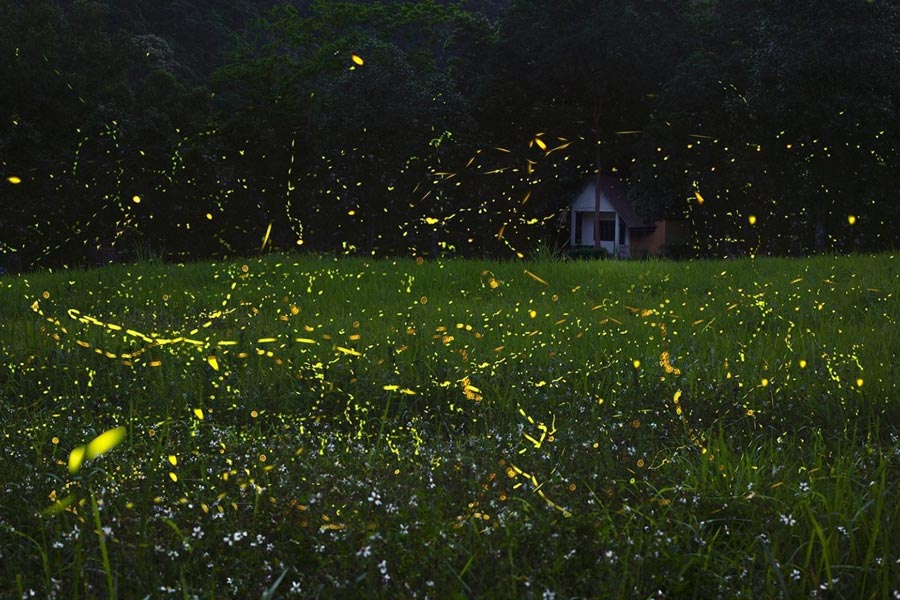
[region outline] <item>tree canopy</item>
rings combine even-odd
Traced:
[[[269,247],[395,255],[522,255],[538,244],[559,245],[568,202],[597,167],[626,181],[632,203],[643,218],[690,218],[696,256],[735,250],[782,254],[895,248],[898,237],[900,50],[900,6],[886,0],[671,0],[454,2],[441,0],[324,1],[90,0],[3,0],[0,4],[0,184],[4,200],[0,223],[0,265],[7,269],[91,263],[104,248],[128,255],[162,251],[177,259],[253,253]]]

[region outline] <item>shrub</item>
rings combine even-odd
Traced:
[[[577,246],[569,249],[568,254],[570,258],[575,260],[582,259],[587,260],[606,259],[610,258],[610,254],[604,247],[582,246]]]
[[[694,253],[689,241],[685,240],[674,240],[667,243],[662,246],[660,255],[663,258],[674,260],[685,260],[693,257]]]

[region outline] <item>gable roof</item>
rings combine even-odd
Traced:
[[[601,195],[608,200],[610,204],[629,229],[655,229],[655,224],[646,222],[637,216],[631,204],[627,198],[627,191],[624,183],[618,178],[606,175],[600,175]],[[576,196],[576,200],[587,192],[593,195],[596,183],[596,177],[591,177],[580,193]]]

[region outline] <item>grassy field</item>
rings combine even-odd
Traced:
[[[694,262],[577,262],[373,261],[272,255],[242,262],[187,265],[150,264],[0,278],[0,425],[5,451],[0,463],[0,596],[75,598],[424,597],[900,598],[900,404],[895,359],[900,352],[900,260],[892,255]]]

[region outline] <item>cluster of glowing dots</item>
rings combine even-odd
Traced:
[[[579,153],[569,151],[596,141],[580,137],[572,139],[541,131],[526,134],[509,144],[488,143],[474,151],[467,161],[454,165],[429,164],[419,156],[409,156],[397,176],[408,175],[415,165],[424,168],[408,190],[395,182],[384,186],[402,205],[419,211],[398,229],[419,236],[407,248],[413,256],[426,249],[414,247],[425,242],[451,254],[459,249],[447,240],[456,236],[473,245],[483,234],[486,215],[493,215],[498,226],[494,239],[518,258],[526,257],[524,245],[546,235],[548,225],[564,213],[558,197],[547,198],[539,184],[569,176],[574,171],[585,177],[594,172],[593,164],[580,164],[570,169]],[[283,207],[287,225],[268,222],[259,252],[272,247],[272,225],[290,230],[275,232],[278,239],[294,238],[292,244],[303,246],[302,211],[295,209],[291,193],[301,188],[348,205],[341,212],[355,219],[374,218],[365,214],[364,202],[350,201],[350,190],[370,184],[333,168],[337,155],[319,157],[321,162],[302,175],[293,173],[295,140],[291,140],[286,182],[272,178],[250,183],[251,177],[240,173],[233,185],[217,181],[221,188],[198,199],[197,219],[218,223],[228,220],[224,200],[240,188],[248,191],[257,184],[260,197],[280,188],[284,193]],[[116,222],[112,240],[96,238],[97,249],[124,241],[126,232],[142,225],[140,211],[166,204],[156,199],[174,183],[195,183],[195,177],[179,182],[179,173],[185,172],[182,150],[197,138],[213,137],[217,131],[204,131],[190,136],[178,130],[182,138],[172,152],[170,169],[159,172],[166,181],[138,193],[120,191],[122,173],[116,174],[116,192],[103,195],[105,205],[85,221],[71,224],[72,238],[44,246],[45,257],[91,227],[92,221]],[[754,157],[771,148],[832,150],[817,139],[788,140],[791,134],[782,130],[769,140],[728,140],[714,132],[696,131],[686,134],[686,147],[690,152],[713,151],[712,162],[735,163],[736,150],[752,152]],[[507,188],[477,205],[439,211],[435,206],[454,206],[445,195],[448,189],[468,185],[471,175],[506,177]],[[70,173],[76,181],[85,166],[78,163],[84,145],[104,138],[118,147],[120,135],[117,121],[104,123],[100,132],[83,132]],[[705,196],[700,192],[701,182],[694,181],[690,207],[683,216],[695,217],[692,210],[701,206],[712,215],[730,192],[726,189],[704,189]],[[364,57],[362,48],[346,48],[341,54],[349,71],[360,71],[378,61],[376,56]],[[774,222],[770,213],[765,220],[758,208],[756,214],[725,213],[752,226]],[[231,255],[247,250],[226,239],[226,226],[212,235]],[[426,144],[434,148],[453,135],[447,130]],[[611,132],[614,136],[645,135],[640,129],[627,129]],[[217,153],[223,162],[234,156],[245,156],[246,149],[240,148],[232,153]],[[339,156],[350,156],[357,152],[367,154],[363,148],[340,148]],[[663,143],[655,148],[665,162],[673,156]],[[842,216],[851,227],[864,217],[856,214]],[[744,97],[734,84],[722,84],[727,93]],[[352,242],[344,241],[345,254],[360,251]],[[103,178],[98,176],[77,183],[92,187]],[[544,208],[525,214],[539,197]],[[10,175],[5,180],[14,185],[22,183],[20,176]],[[883,164],[882,152],[872,149],[871,155]],[[238,225],[241,234],[261,234]],[[175,224],[191,231],[190,222]],[[119,212],[111,219],[106,207]],[[875,140],[882,139],[886,131],[878,131]],[[639,160],[621,157],[622,164]],[[607,171],[616,174],[619,168],[612,165]],[[710,173],[723,165],[710,164]],[[257,207],[263,210],[264,201],[257,200]],[[564,162],[570,173],[560,172]],[[421,240],[439,238],[436,244]],[[131,197],[131,204],[118,199]],[[465,221],[470,216],[479,220]]]
[[[480,286],[501,308],[453,316],[453,301],[442,305],[414,292],[415,275],[407,274],[399,292],[407,308],[406,319],[417,309],[440,319],[440,311],[448,311],[449,324],[406,322],[407,341],[385,340],[400,357],[414,344],[422,344],[420,332],[431,329],[439,343],[424,360],[459,365],[457,380],[378,383],[380,391],[401,396],[429,396],[435,388],[456,389],[458,401],[450,405],[453,412],[468,406],[490,406],[491,392],[482,385],[502,363],[535,357],[545,349],[562,364],[566,364],[568,353],[581,340],[616,336],[618,348],[608,352],[607,361],[631,363],[635,382],[651,376],[675,388],[668,404],[693,445],[711,460],[715,457],[699,428],[694,426],[682,392],[699,373],[686,372],[668,345],[678,335],[717,335],[726,327],[749,327],[737,356],[725,361],[726,379],[736,379],[743,390],[746,416],[758,418],[766,404],[754,404],[754,393],[781,394],[792,379],[787,364],[775,369],[764,363],[761,376],[745,369],[739,374],[733,365],[745,363],[744,349],[763,340],[758,333],[772,315],[766,302],[768,282],[750,290],[727,288],[734,297],[710,299],[702,306],[678,305],[677,298],[664,298],[657,306],[633,307],[608,297],[597,302],[579,286],[560,290],[548,274],[520,268],[518,278],[501,280],[487,268],[480,272]],[[279,279],[277,273],[254,272],[245,264],[230,270],[234,277],[220,306],[203,313],[211,319],[185,333],[140,333],[123,323],[109,323],[70,308],[66,313],[87,332],[96,327],[147,346],[119,354],[95,347],[85,335],[67,331],[56,317],[45,315],[37,302],[31,307],[57,330],[52,336],[60,344],[66,335],[77,346],[111,358],[120,358],[125,366],[132,369],[138,357],[152,348],[156,353],[146,366],[159,368],[163,363],[158,351],[169,351],[175,364],[195,365],[193,355],[179,350],[195,348],[213,374],[213,387],[218,391],[234,371],[235,363],[256,355],[292,376],[299,365],[305,365],[325,387],[324,365],[352,359],[357,365],[377,362],[376,344],[357,345],[365,336],[365,321],[357,318],[348,331],[325,333],[327,323],[303,326],[303,337],[254,334],[254,348],[234,349],[238,341],[196,336],[235,311],[229,305],[231,296],[241,284],[256,298],[252,304],[241,303],[250,320],[270,313],[268,307],[277,306],[276,320],[289,323],[317,309],[314,301],[302,308],[262,287],[263,282],[272,279],[273,288],[305,286],[311,300],[319,281],[358,280],[357,292],[366,287],[365,279],[377,276],[371,272],[344,273],[339,269],[296,273],[292,279]],[[532,452],[550,452],[561,428],[556,414],[550,412],[542,422],[519,407],[523,425],[518,445],[507,457],[507,473],[519,491],[526,483],[546,505],[568,516],[572,514],[544,486],[538,471],[519,462]],[[76,475],[84,462],[103,455],[125,439],[124,429],[119,426],[70,452],[69,471]],[[547,299],[553,308],[563,294],[575,299],[564,314],[553,314],[553,309],[538,308],[535,300]],[[578,370],[550,381],[536,380],[527,384],[533,392],[564,383],[568,377],[578,377]],[[177,482],[178,456],[168,455],[170,481]],[[705,319],[704,311],[718,304],[725,312],[716,319]],[[197,423],[202,423],[210,409],[188,407]],[[621,341],[626,335],[638,353],[626,358]],[[356,398],[352,405],[362,418],[372,407]],[[851,355],[827,357],[827,369],[835,369],[837,357],[851,362],[857,359]],[[651,419],[644,417],[628,420],[634,430],[641,429]],[[648,458],[638,456],[630,463],[639,470],[648,467]],[[330,346],[334,354],[307,355],[305,348],[326,349]],[[803,371],[810,366],[806,358],[789,361]],[[499,300],[514,291],[532,295],[511,300]],[[848,379],[858,390],[865,384],[861,375]],[[270,462],[267,452],[258,452],[258,462]],[[786,282],[796,290],[803,277]],[[617,381],[609,392],[613,395],[624,386]],[[297,344],[289,353],[285,348],[292,339]],[[783,344],[792,354],[789,334]],[[322,343],[309,336],[319,330]],[[50,291],[44,291],[40,298],[50,300]],[[750,317],[759,314],[764,320],[757,323]],[[791,300],[804,302],[798,291]],[[729,273],[724,270],[718,277],[728,280]],[[262,413],[253,409],[250,414],[256,419]],[[510,346],[523,346],[521,351],[511,351]],[[598,399],[596,406],[611,406]],[[484,323],[475,327],[465,321]],[[426,264],[418,258],[416,267]],[[217,392],[219,400],[228,396]],[[492,343],[479,342],[492,337]]]
[[[591,306],[588,315],[598,309],[605,312],[617,308],[626,314],[630,313],[634,321],[630,324],[622,314],[593,317],[594,327],[600,327],[595,333],[604,336],[608,334],[606,327],[634,339],[643,326],[651,336],[659,335],[661,347],[652,351],[653,360],[651,372],[664,381],[666,375],[678,381],[685,376],[671,352],[666,348],[667,340],[678,334],[685,322],[667,307],[668,299],[657,307],[644,308],[623,306],[618,301]],[[179,345],[195,346],[204,353],[205,361],[214,373],[224,375],[231,367],[226,363],[253,355],[245,350],[229,356],[228,348],[237,342],[225,340],[193,339],[173,334],[139,334],[125,324],[115,325],[85,315],[71,308],[68,312],[70,317],[87,328],[98,327],[137,339],[159,349],[169,349],[174,354]],[[581,338],[586,330],[582,324],[576,332],[566,328],[573,320],[571,315],[560,318],[547,314],[549,322],[559,330],[535,328],[525,324],[538,319],[542,313],[526,304],[518,303],[508,308],[505,318],[515,318],[514,314],[520,312],[528,318],[519,323],[523,332],[520,337],[536,340],[528,351],[530,355],[547,344],[537,340],[565,341],[564,347]],[[478,405],[484,404],[486,393],[479,381],[489,380],[494,367],[507,359],[502,358],[505,345],[514,341],[517,334],[512,330],[503,334],[505,343],[492,348],[498,359],[470,365],[457,381],[460,399]],[[555,288],[552,279],[543,274],[524,269],[518,282],[501,281],[488,270],[481,271],[481,285],[483,289],[498,293],[511,286],[521,289],[526,282],[555,303],[563,291],[551,295],[541,290]],[[523,446],[518,450],[519,454],[541,449],[552,443],[557,431],[556,416],[548,415],[548,425],[537,421],[520,409],[520,414],[528,424],[522,435]],[[475,342],[467,342],[464,347],[458,347],[463,332],[471,332],[473,340],[480,340],[484,335],[470,325],[460,322],[454,327],[460,333],[450,335],[452,327],[441,325],[433,328],[443,347],[456,349],[467,364],[471,355],[482,352]],[[82,461],[102,455],[122,440],[121,430],[116,429],[83,446],[76,448],[70,456],[70,472],[77,473]],[[726,314],[734,315],[734,325],[739,328],[743,325],[746,311],[760,311],[765,316],[766,302],[761,299],[765,295],[739,289],[736,301],[727,300]],[[693,444],[705,452],[706,444],[688,423],[689,414],[682,401],[680,385],[671,400],[676,418],[683,422]],[[274,346],[280,341],[287,341],[283,336],[273,335],[257,338],[257,355],[272,358],[278,367],[289,368],[293,361],[288,357],[278,357],[274,351],[260,350],[265,346]],[[413,396],[421,393],[422,381],[417,384],[399,382],[380,385],[383,391]],[[372,346],[356,349],[334,343],[332,347],[338,357],[366,358]],[[776,371],[756,379],[756,389],[771,389],[777,385],[785,385]],[[537,481],[536,475],[515,464],[509,464],[515,476],[529,482]],[[277,316],[280,321],[287,321],[301,314],[300,308],[290,302],[284,311]],[[250,276],[250,269],[246,264],[237,269],[236,279],[229,288],[233,291],[239,282]],[[645,377],[643,365],[647,363],[636,356],[629,360],[638,377]],[[688,321],[698,334],[704,332],[710,323],[703,318]],[[212,312],[214,320],[228,315],[227,297],[219,310]],[[250,315],[264,314],[266,302],[257,302],[251,308]],[[540,497],[550,506],[564,512],[568,512],[544,493],[539,493]],[[203,422],[205,414],[203,408],[193,407],[193,416]],[[481,315],[485,324],[496,322],[497,313]],[[295,340],[301,344],[318,345],[312,338],[302,337]],[[130,360],[126,365],[143,350],[117,355]],[[349,333],[347,339],[352,342],[361,340],[361,333]],[[407,335],[415,336],[422,325],[407,328]],[[796,363],[802,371],[808,367],[807,359],[799,359]],[[760,409],[747,406],[747,416],[756,416]],[[418,297],[418,305],[424,308],[429,299],[423,295]],[[74,342],[83,349],[92,345],[79,338]],[[640,469],[647,464],[645,458],[638,458],[634,464]],[[535,390],[547,386],[548,381],[534,381]],[[147,363],[151,367],[159,367],[163,362],[157,358]],[[323,278],[323,273],[309,275],[311,292],[314,278]],[[52,317],[46,318],[62,332],[59,321]],[[856,388],[863,387],[863,377],[855,377]],[[190,331],[190,336],[207,328],[206,324]],[[632,428],[641,428],[641,419],[633,419]],[[361,325],[359,319],[353,323],[352,331],[358,331]],[[338,272],[333,273],[329,271],[327,277],[346,277]],[[412,293],[412,276],[404,293]],[[98,352],[114,359],[116,353],[106,351]],[[612,360],[622,359],[621,351],[612,354]],[[50,293],[45,291],[40,296],[45,300],[50,300]],[[439,383],[441,387],[452,386],[452,380]],[[726,363],[728,378],[732,377],[732,368]],[[332,340],[332,334],[323,334],[323,340]],[[169,477],[176,482],[177,476],[173,470]],[[753,331],[748,340],[759,339]],[[571,294],[578,294],[580,286],[571,290]],[[499,333],[502,328],[495,323],[494,331]],[[267,279],[264,273],[257,273],[261,280]],[[444,360],[440,355],[435,354],[433,360]],[[425,262],[417,259],[416,264],[421,267]],[[405,346],[397,350],[398,355],[405,351]],[[744,362],[742,350],[737,358]],[[33,308],[43,316],[37,304]],[[535,488],[543,492],[539,484],[535,484]],[[727,272],[723,271],[721,277],[727,277]],[[491,334],[489,326],[484,333]],[[316,328],[306,327],[310,332]],[[644,349],[653,348],[652,343]],[[794,279],[792,284],[802,280]],[[653,363],[658,363],[658,371]]]
[[[490,407],[490,390],[481,382],[490,382],[498,367],[545,353],[563,364],[579,340],[615,338],[618,346],[608,352],[608,363],[598,367],[582,366],[558,378],[529,382],[529,392],[547,389],[572,377],[597,374],[612,364],[625,364],[626,378],[638,382],[649,376],[674,387],[661,412],[672,415],[683,424],[692,444],[707,454],[707,443],[690,422],[690,408],[681,389],[700,388],[689,380],[704,377],[681,368],[668,343],[676,335],[717,335],[727,326],[750,329],[740,346],[761,343],[765,318],[772,319],[759,295],[738,288],[733,299],[713,299],[690,318],[683,317],[692,307],[668,308],[669,298],[657,307],[626,307],[617,300],[595,304],[586,291],[573,288],[569,293],[580,300],[570,314],[556,314],[534,305],[546,296],[555,304],[566,291],[558,289],[549,275],[523,269],[519,281],[502,281],[487,269],[481,272],[481,288],[499,295],[511,288],[521,291],[526,283],[541,291],[532,297],[482,314],[456,315],[458,322],[431,323],[406,323],[398,331],[406,331],[409,341],[398,348],[392,338],[383,342],[400,356],[415,344],[421,344],[418,331],[433,330],[435,345],[423,360],[443,361],[457,370],[453,380],[379,382],[376,389],[402,397],[425,396],[425,392],[451,390],[457,399],[450,410]],[[127,324],[106,322],[71,308],[65,313],[86,331],[99,327],[108,338],[118,334],[125,344],[139,343],[139,349],[117,353],[69,333],[56,316],[45,316],[36,300],[31,308],[55,328],[52,338],[61,345],[66,336],[78,347],[120,362],[133,369],[146,352],[146,367],[163,367],[163,357],[178,366],[196,368],[194,353],[212,372],[210,382],[216,395],[234,371],[235,364],[255,356],[299,380],[298,370],[306,369],[323,389],[335,383],[325,380],[326,369],[342,362],[353,365],[351,372],[360,365],[381,366],[374,344],[363,346],[359,320],[354,322],[351,333],[321,333],[320,342],[313,334],[332,322],[306,324],[300,337],[266,332],[243,341],[253,348],[237,348],[237,339],[214,339],[211,326],[240,310],[254,318],[265,313],[267,299],[260,298],[248,309],[230,305],[231,291],[250,276],[248,265],[243,265],[220,307],[206,312],[201,326],[183,328],[186,333],[143,333]],[[518,447],[509,453],[518,462],[506,461],[506,473],[516,491],[528,484],[547,505],[569,517],[570,511],[549,497],[535,469],[521,465],[531,452],[551,452],[558,433],[556,414],[551,413],[543,420],[533,418],[520,406],[521,428]],[[418,201],[428,200],[439,186],[458,178],[467,168],[481,175],[514,174],[516,186],[537,182],[541,161],[575,143],[561,137],[553,148],[545,131],[532,135],[527,144],[531,156],[517,164],[484,165],[482,149],[477,151],[459,172],[434,171],[432,187],[423,184]],[[757,416],[763,408],[751,404],[761,393],[773,394],[785,388],[792,375],[786,366],[772,367],[765,363],[762,376],[746,366],[741,374],[733,366],[746,362],[743,350],[724,363],[725,378],[739,380],[748,416]],[[509,192],[505,197],[482,204],[479,210],[501,214],[502,221],[495,237],[520,259],[525,255],[507,237],[514,228],[538,225],[554,215],[526,218],[521,212],[533,204],[535,193],[530,189]],[[115,427],[72,449],[68,462],[70,475],[78,475],[83,463],[106,454],[126,439],[125,428]],[[412,319],[413,310],[453,312],[452,302],[442,305],[438,290],[430,296],[413,292],[410,279],[406,318]],[[430,215],[414,217],[413,222],[436,228],[460,215]],[[726,316],[708,320],[701,312],[716,302],[727,303]],[[269,222],[261,233],[260,253],[271,246],[273,223]],[[201,425],[214,409],[190,406],[192,416]],[[168,454],[169,479],[177,483],[178,455]],[[293,304],[277,318],[287,322],[300,316],[300,308]],[[716,194],[711,193],[709,203],[697,189],[693,194],[697,206],[715,205]],[[623,421],[637,431],[646,421],[625,416]],[[367,63],[357,54],[350,54],[351,71]],[[623,338],[633,342],[634,356],[625,356]],[[370,411],[366,403],[351,397],[355,410]],[[614,382],[610,394],[622,391],[628,383]],[[631,463],[639,469],[648,465],[643,456]],[[858,390],[864,386],[863,377],[850,377]],[[497,341],[484,349],[478,342],[487,337]],[[312,298],[314,275],[309,273],[308,292]],[[805,358],[794,363],[803,371],[809,365]],[[14,186],[23,182],[18,176],[5,179]],[[134,193],[131,203],[140,206],[143,197]],[[756,214],[746,216],[750,226],[758,224]],[[825,360],[830,373],[839,360]],[[220,212],[202,212],[210,222]],[[494,147],[502,155],[514,154],[507,148]],[[858,217],[849,214],[847,223],[854,226]],[[270,460],[266,453],[259,453],[259,462]],[[419,255],[415,263],[421,267],[425,260]],[[356,208],[349,208],[346,214],[356,216]],[[484,323],[475,328],[465,320]],[[747,313],[760,320],[755,326]],[[261,414],[254,409],[250,415],[257,419]],[[43,292],[42,299],[49,300],[50,292]],[[241,334],[247,331],[247,324],[239,328]],[[839,357],[849,363],[853,357]]]

